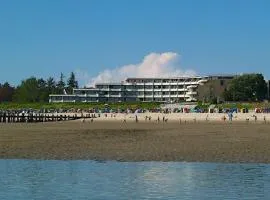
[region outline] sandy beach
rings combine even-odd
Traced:
[[[28,124],[0,124],[0,158],[21,159],[82,159],[105,160],[130,161],[188,161],[211,162],[251,162],[270,163],[270,124],[259,122],[255,123],[239,122],[200,122],[189,121],[186,123],[173,122],[163,123],[157,123],[153,121],[148,122],[142,121],[138,123],[132,122],[124,123],[120,121],[105,121],[83,122],[79,121],[55,122]]]
[[[220,122],[229,121],[229,117],[227,113],[157,113],[147,112],[145,113],[132,113],[128,114],[122,113],[113,113],[103,114],[105,113],[100,114],[96,113],[94,114],[96,118],[93,120],[103,122],[107,121],[112,122],[120,122],[124,121],[130,122],[134,122],[136,115],[140,122],[145,121],[149,121],[149,117],[151,117],[150,121],[153,122],[162,121],[164,117],[168,122],[172,122],[176,123],[183,122],[195,122],[193,121],[204,122],[206,121],[211,122]],[[248,113],[233,113],[233,117],[232,121],[237,122],[246,122],[247,120],[250,122],[265,122],[270,123],[270,113],[259,113],[252,112]],[[75,116],[81,117],[89,115],[94,115],[87,113],[55,113],[50,115],[64,115]]]

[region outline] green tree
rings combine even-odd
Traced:
[[[74,72],[71,72],[70,76],[67,82],[67,91],[68,93],[72,93],[73,88],[78,88],[78,82],[76,80]]]
[[[64,73],[61,73],[60,78],[60,79],[56,85],[56,93],[59,94],[63,94],[63,92],[65,88],[66,85],[64,79],[65,78],[63,74]]]
[[[35,77],[31,77],[27,79],[22,81],[20,85],[18,86],[14,95],[14,100],[18,102],[36,102],[40,100],[39,96],[40,92],[40,86],[38,81]]]
[[[42,102],[46,102],[48,101],[49,91],[48,93],[47,82],[43,79],[42,78],[37,80],[38,88],[38,97],[37,101]]]
[[[47,87],[49,94],[55,94],[56,92],[56,83],[53,77],[49,77],[47,80]]]
[[[267,90],[267,85],[262,74],[247,74],[236,77],[232,81],[228,89],[224,91],[223,95],[226,101],[261,101],[265,99],[266,98]]]
[[[12,97],[14,93],[14,87],[11,87],[9,83],[7,82],[6,82],[2,85],[1,83],[0,86],[0,102],[8,102],[12,101]]]

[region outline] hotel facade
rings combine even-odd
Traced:
[[[201,77],[187,77],[165,78],[128,78],[120,83],[98,83],[92,88],[73,88],[73,94],[51,94],[49,97],[49,102],[53,103],[62,102],[131,102],[161,102],[165,103],[180,102],[194,102],[200,100],[205,100],[208,98],[222,98],[221,94],[227,86],[234,76],[205,76]]]

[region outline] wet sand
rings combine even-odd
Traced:
[[[78,121],[72,122],[45,123],[33,124],[0,124],[0,158],[19,159],[81,159],[104,160],[131,161],[188,161],[211,162],[243,162],[270,163],[270,124],[254,123],[225,123],[217,122],[191,123],[183,124],[176,123],[158,124],[153,122],[145,123],[136,123],[106,122],[83,123]]]

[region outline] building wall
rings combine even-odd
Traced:
[[[224,101],[223,94],[224,91],[229,85],[232,80],[233,79],[224,79],[220,78],[222,79],[216,79],[210,80],[206,83],[203,85],[199,85],[197,90],[198,94],[198,101],[207,102],[211,102],[211,100],[216,99],[217,99],[218,102],[220,102]]]

